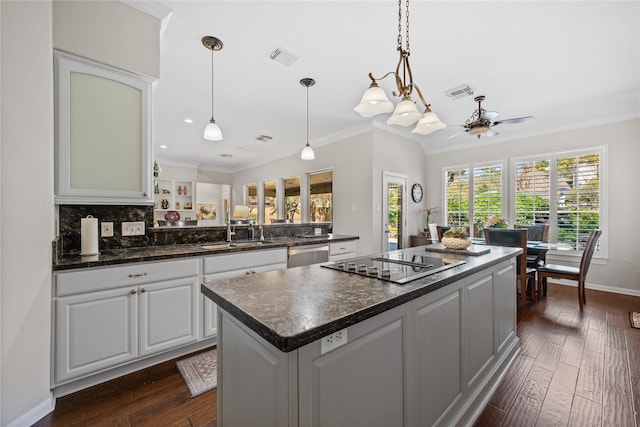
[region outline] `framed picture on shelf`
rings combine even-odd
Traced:
[[[196,204],[196,218],[199,220],[216,220],[216,204]]]

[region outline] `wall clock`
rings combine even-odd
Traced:
[[[415,183],[412,187],[411,193],[413,201],[417,203],[421,202],[423,197],[423,189],[420,183]]]

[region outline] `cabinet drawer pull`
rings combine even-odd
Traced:
[[[147,276],[147,273],[145,272],[143,273],[133,274],[129,274],[128,277],[131,278]]]
[[[132,295],[136,294],[137,293],[136,290],[131,290],[130,293]]]

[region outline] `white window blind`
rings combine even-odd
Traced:
[[[502,175],[503,169],[501,164],[493,164],[494,165],[474,167],[473,193],[473,217],[474,223],[486,224],[491,217],[502,217],[503,194],[502,181]]]
[[[463,169],[445,170],[445,189],[446,211],[446,218],[447,224],[452,225],[469,226],[469,199],[470,177],[468,167]]]
[[[562,156],[557,159],[557,200],[556,204],[557,212],[557,241],[570,244],[575,250],[582,250],[591,231],[600,228],[600,155],[595,153],[580,155]]]
[[[543,224],[549,223],[550,215],[550,185],[551,181],[550,170],[550,159],[541,159],[543,160],[525,161],[519,161],[515,163],[515,180],[514,184],[515,192],[515,223],[524,225]]]

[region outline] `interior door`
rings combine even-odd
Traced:
[[[406,209],[407,179],[406,175],[383,172],[383,193],[382,198],[383,202],[382,217],[382,252],[392,251],[403,248],[407,237],[406,228]]]

